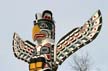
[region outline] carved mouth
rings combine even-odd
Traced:
[[[47,36],[44,34],[38,33],[40,34],[35,34],[34,38],[37,39],[45,38]]]

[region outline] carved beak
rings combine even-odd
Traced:
[[[32,33],[32,38],[35,42],[36,38],[35,40],[35,35],[40,32],[40,28],[38,24],[37,24],[33,26]]]

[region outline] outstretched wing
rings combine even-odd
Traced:
[[[13,41],[13,50],[14,54],[17,58],[29,63],[31,58],[33,55],[33,50],[35,49],[35,45],[28,41],[23,41],[16,32],[15,34],[14,32]]]
[[[76,28],[71,31],[62,38],[60,40],[57,44],[56,52],[57,50],[56,55],[56,63],[59,64],[60,64],[67,58],[72,54],[82,47],[91,42],[96,38],[101,29],[102,23],[102,18],[100,10],[99,10],[86,22],[85,23],[83,26]]]

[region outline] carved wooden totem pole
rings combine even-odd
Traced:
[[[29,71],[56,71],[58,67],[58,65],[61,65],[64,61],[66,59],[71,55],[82,47],[91,42],[95,39],[100,31],[102,24],[102,18],[100,10],[98,10],[88,21],[87,20],[83,26],[75,28],[69,32],[63,37],[59,40],[59,41],[55,46],[55,23],[53,19],[53,15],[51,11],[47,10],[46,10],[42,13],[38,13],[35,15],[36,19],[35,21],[34,19],[34,25],[32,31],[32,37],[35,44],[31,42],[28,40],[24,41],[17,33],[14,33],[13,40],[13,50],[14,54],[17,58],[22,60],[23,61],[27,62],[29,65]]]

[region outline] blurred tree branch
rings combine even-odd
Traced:
[[[87,52],[85,55],[78,56],[78,55],[73,56],[73,58],[74,66],[72,63],[72,69],[74,69],[76,71],[89,71],[91,66],[91,60]]]

